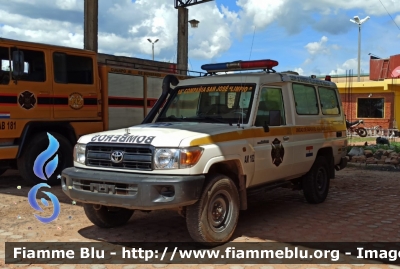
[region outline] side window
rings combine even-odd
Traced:
[[[38,82],[42,82],[46,81],[46,66],[45,61],[44,52],[40,51],[22,49],[18,49],[19,50],[23,52],[24,56],[24,73],[25,74],[20,77],[18,77],[18,80],[25,81]],[[12,56],[13,51],[17,51],[17,48],[12,48],[11,53]],[[12,61],[11,63],[11,68],[12,66]]]
[[[296,110],[297,114],[302,115],[318,115],[319,113],[318,103],[316,93],[314,86],[305,85],[301,84],[297,84],[293,83],[293,91],[295,102]]]
[[[64,53],[55,52],[53,54],[54,76],[55,83],[72,84],[93,84],[93,63],[92,58],[66,54]]]
[[[10,69],[9,52],[8,48],[6,47],[1,47],[0,45],[0,58],[1,62],[0,79],[0,85],[8,85],[10,80],[10,72],[9,74]]]
[[[286,125],[286,120],[283,100],[282,95],[282,90],[279,88],[265,88],[267,87],[263,88],[262,87],[259,103],[255,122],[255,126],[262,126],[266,123],[269,124],[269,119],[270,111],[275,111],[279,110],[281,114],[281,125]]]
[[[322,113],[325,115],[337,115],[340,113],[338,100],[337,95],[335,89],[331,88],[319,87],[318,91],[320,100]]]

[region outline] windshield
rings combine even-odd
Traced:
[[[204,122],[227,123],[231,124],[233,123],[246,124],[249,118],[255,86],[255,84],[215,84],[211,85],[202,85],[179,87],[176,88],[176,92],[165,106],[156,122],[179,121],[193,121]]]

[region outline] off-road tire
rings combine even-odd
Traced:
[[[52,186],[61,184],[61,179],[57,178],[65,168],[72,167],[73,165],[73,145],[63,136],[58,133],[52,132],[48,132],[59,141],[59,148],[56,154],[58,155],[58,166],[54,172],[48,180],[43,180],[35,175],[33,169],[34,163],[39,154],[48,148],[49,144],[49,140],[46,132],[41,132],[43,133],[39,133],[32,138],[25,147],[20,157],[17,161],[18,169],[21,175],[26,182],[31,186],[40,183],[46,183]]]
[[[101,228],[111,228],[123,225],[127,223],[132,216],[134,212],[134,210],[127,209],[123,208],[118,208],[114,210],[110,210],[105,206],[96,205],[90,204],[83,204],[84,211],[88,219],[95,225]],[[95,208],[98,207],[98,209]]]
[[[206,245],[216,245],[224,243],[230,239],[234,232],[238,222],[240,206],[240,201],[237,188],[233,181],[228,176],[218,174],[209,177],[206,182],[207,182],[200,198],[195,204],[191,205],[186,208],[186,221],[188,230],[193,240]]]
[[[329,191],[329,187],[330,183],[328,162],[327,162],[325,157],[317,156],[317,157],[311,169],[302,179],[303,192],[305,197],[308,202],[312,204],[316,204],[324,202],[327,196]]]
[[[361,127],[357,129],[357,134],[361,137],[366,137],[367,135],[368,134],[366,129],[362,127]]]
[[[4,174],[8,169],[6,168],[2,169],[0,169],[0,176]]]

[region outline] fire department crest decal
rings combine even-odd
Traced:
[[[31,92],[29,91],[25,91],[21,93],[20,94],[18,98],[18,102],[21,107],[27,110],[28,110],[34,107],[37,102],[35,95]]]
[[[69,106],[74,109],[77,110],[82,108],[84,104],[84,100],[82,95],[79,93],[72,93],[69,97],[68,103],[69,101]]]
[[[272,143],[271,146],[272,146],[271,155],[273,164],[278,167],[283,161],[284,153],[284,149],[282,144],[281,141],[276,138],[275,138]]]

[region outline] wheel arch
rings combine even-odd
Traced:
[[[232,179],[237,188],[239,193],[240,205],[241,210],[247,210],[247,203],[246,180],[246,176],[244,173],[242,164],[240,160],[235,158],[226,160],[218,160],[219,158],[210,163],[207,167],[209,169],[205,172],[210,175],[217,174],[222,174],[227,176]],[[210,162],[213,160],[211,158]]]
[[[321,156],[325,158],[327,160],[328,166],[328,174],[330,179],[334,179],[335,177],[334,159],[333,155],[333,151],[332,147],[326,147],[318,150],[317,156]]]
[[[77,142],[77,137],[74,129],[69,122],[42,122],[30,122],[26,124],[20,137],[17,141],[18,146],[19,144],[18,152],[16,158],[20,158],[22,153],[27,145],[28,145],[32,137],[36,134],[42,132],[55,132],[63,136],[73,145]]]

